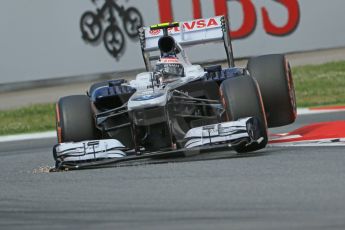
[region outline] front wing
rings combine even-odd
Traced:
[[[224,150],[236,150],[236,147],[248,145],[262,141],[263,138],[253,134],[258,127],[253,126],[255,118],[246,118],[235,121],[226,122],[199,127],[190,129],[185,136],[185,143],[184,148],[173,150],[148,153],[144,151],[127,150],[118,140],[110,139],[63,143],[54,146],[53,151],[54,158],[56,162],[56,169],[82,169],[113,165],[122,162],[130,161],[153,158],[186,157],[206,153],[211,151]]]

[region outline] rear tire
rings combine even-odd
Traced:
[[[246,152],[255,151],[264,148],[267,144],[268,139],[267,136],[267,128],[265,115],[259,87],[254,79],[247,75],[236,77],[225,80],[221,85],[220,88],[222,100],[228,117],[227,120],[233,121],[241,118],[250,117],[255,117],[257,118],[260,136],[264,138],[262,142],[258,143],[253,143],[247,146],[243,145],[236,146],[235,149],[238,152]]]
[[[295,121],[297,115],[295,94],[293,81],[290,66],[284,55],[276,54],[272,55],[268,55],[256,57],[249,59],[247,67],[252,77],[255,78],[259,85],[267,118],[268,127],[276,127],[290,124]]]
[[[57,126],[58,142],[76,142],[96,139],[96,130],[92,113],[91,106],[89,98],[85,95],[74,95],[61,98],[58,102],[56,108],[56,116]]]

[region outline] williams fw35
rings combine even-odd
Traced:
[[[135,79],[129,82],[119,79],[93,84],[86,95],[76,95],[63,97],[57,102],[56,113],[58,144],[52,149],[57,169],[81,169],[113,164],[120,162],[151,158],[162,158],[187,156],[214,150],[226,150],[241,153],[254,151],[264,148],[268,142],[267,127],[285,126],[295,121],[296,115],[296,105],[294,89],[290,66],[284,55],[276,54],[250,58],[246,68],[235,67],[227,18],[223,16],[178,23],[167,23],[139,28],[139,35],[146,71],[137,75]],[[205,67],[191,63],[186,54],[184,48],[189,46],[206,45],[210,43],[220,43],[224,48],[228,64],[227,68],[217,65]],[[204,46],[197,46],[202,50]]]

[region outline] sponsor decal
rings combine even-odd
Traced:
[[[241,26],[237,29],[231,31],[231,37],[234,39],[242,39],[247,37],[253,33],[257,27],[258,21],[262,21],[263,30],[269,35],[274,36],[285,36],[294,32],[298,27],[300,19],[300,15],[299,0],[269,0],[265,1],[265,4],[278,4],[283,6],[287,12],[287,17],[283,25],[278,25],[270,16],[270,12],[267,6],[264,6],[257,10],[254,0],[213,0],[215,12],[216,16],[229,14],[229,7],[233,1],[234,2],[241,4],[243,15],[243,20]],[[173,15],[172,0],[157,0],[158,2],[159,13],[161,22],[169,22],[174,21]],[[203,8],[200,0],[190,0],[192,3],[192,13],[195,20],[203,17],[201,9]]]
[[[150,30],[149,33],[154,36],[159,35],[161,32],[161,30],[157,29],[159,30]]]
[[[179,63],[179,60],[175,58],[161,58],[160,62],[163,63]]]
[[[211,27],[219,26],[219,25],[216,19],[212,18],[207,20],[204,19],[196,20],[189,22],[185,22],[183,25],[184,29],[187,31],[193,30],[196,29],[210,28]],[[180,29],[177,27],[173,28],[176,29]]]
[[[145,101],[154,99],[160,97],[164,95],[163,93],[158,93],[154,94],[151,94],[141,95],[132,99],[132,101]]]
[[[94,12],[90,11],[85,12],[81,17],[80,22],[80,27],[82,35],[82,39],[87,42],[95,45],[99,45],[101,38],[107,51],[113,58],[119,58],[124,51],[126,42],[124,32],[131,39],[137,39],[138,31],[137,29],[144,24],[142,16],[138,9],[133,7],[125,8],[119,5],[116,0],[104,0],[104,4]],[[95,4],[96,4],[96,0],[90,0]],[[119,18],[122,22],[117,22]]]
[[[215,18],[212,18],[208,19],[199,19],[183,23],[182,27],[184,31],[194,31],[200,29],[211,28],[220,26],[220,22],[218,22]],[[155,36],[162,35],[162,30],[160,29],[158,30],[150,30],[149,33],[150,35]],[[181,28],[179,27],[174,27],[172,28],[168,28],[168,31],[172,34],[181,32]]]

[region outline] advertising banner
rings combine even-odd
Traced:
[[[140,47],[137,36],[137,26],[156,24],[161,22],[186,21],[193,19],[206,18],[218,15],[227,15],[230,23],[234,54],[236,58],[272,53],[282,53],[320,49],[345,46],[345,30],[341,30],[345,17],[344,11],[345,1],[341,0],[326,1],[322,0],[144,0],[85,0],[81,1],[59,0],[32,0],[28,1],[16,0],[2,0],[0,10],[0,25],[1,31],[0,54],[0,84],[71,77],[112,72],[118,72],[144,68]],[[211,45],[186,49],[192,62],[199,62],[221,60],[225,59],[223,47]],[[203,20],[196,24],[187,25],[193,27],[203,26]]]

